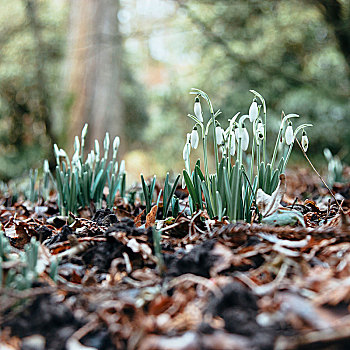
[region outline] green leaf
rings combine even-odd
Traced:
[[[190,195],[193,201],[194,206],[198,206],[199,204],[199,200],[197,197],[197,195],[194,187],[192,183],[191,179],[186,170],[183,170],[183,174],[186,185]]]

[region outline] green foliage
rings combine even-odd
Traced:
[[[155,174],[150,185],[147,185],[145,180],[143,174],[141,174],[141,181],[144,199],[145,199],[146,209],[146,213],[149,213],[152,207],[153,197],[156,181],[156,176]]]
[[[170,207],[171,205],[173,216],[177,216],[179,210],[179,206],[178,199],[175,195],[175,191],[180,177],[180,173],[176,178],[172,186],[169,182],[169,174],[168,172],[165,179],[164,188],[160,192],[158,196],[157,202],[157,206],[162,192],[163,194],[163,219],[167,219]],[[152,207],[154,192],[156,181],[156,176],[155,174],[149,186],[147,184],[144,178],[143,174],[141,174],[142,193],[145,200],[146,208],[146,213],[149,213]]]
[[[57,191],[59,207],[63,216],[70,211],[75,213],[79,207],[84,207],[89,206],[91,202],[95,203],[97,208],[101,208],[104,196],[103,191],[106,184],[108,184],[109,193],[106,199],[107,207],[113,207],[116,194],[119,191],[121,197],[125,197],[126,174],[124,161],[121,161],[120,166],[117,160],[117,154],[120,142],[119,137],[115,137],[112,148],[112,160],[108,161],[110,146],[109,133],[106,134],[103,144],[103,153],[101,154],[98,140],[95,140],[95,149],[90,151],[85,160],[85,139],[88,127],[86,123],[79,139],[76,135],[74,146],[75,151],[71,160],[63,149],[59,149],[55,144],[56,167],[55,178],[50,175],[50,171],[46,165],[44,168],[44,182],[48,187],[49,181],[45,179],[50,178]]]
[[[30,242],[24,246],[24,251],[19,254],[13,253],[8,239],[1,230],[0,233],[0,286],[5,286],[3,287],[19,290],[30,289],[33,283],[38,277],[38,257],[40,242],[39,244],[33,236]],[[51,270],[50,276],[55,281],[57,277],[57,266],[51,263],[50,272]],[[5,270],[4,262],[11,262],[11,267]]]
[[[177,176],[172,186],[170,185],[169,180],[169,173],[167,173],[165,180],[163,192],[163,219],[166,219],[168,216],[169,209],[174,199],[176,202],[176,196],[174,195],[178,182],[180,178],[180,174]],[[174,212],[176,212],[175,205],[176,205],[174,202],[174,208],[173,206],[171,207],[175,210],[173,211],[173,216],[175,217],[178,215]],[[178,209],[177,212],[178,214]]]

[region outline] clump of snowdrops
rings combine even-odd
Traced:
[[[199,89],[193,89],[190,93],[196,95],[194,105],[194,114],[187,114],[195,123],[191,132],[187,134],[187,139],[183,151],[183,158],[185,162],[185,168],[183,172],[183,185],[188,187],[191,212],[206,209],[210,218],[218,217],[219,221],[226,215],[231,221],[244,220],[250,222],[252,214],[252,206],[259,188],[268,194],[273,193],[278,185],[280,176],[285,170],[297,135],[302,131],[301,144],[305,152],[308,147],[308,141],[305,129],[312,124],[303,124],[293,130],[292,119],[300,116],[296,114],[282,114],[282,119],[272,155],[268,156],[266,147],[267,111],[265,100],[258,92],[251,90],[253,97],[248,113],[240,116],[239,112],[228,120],[229,124],[227,128],[223,129],[218,119],[221,114],[220,110],[215,111],[208,95]],[[203,152],[204,173],[201,168],[201,160],[197,161],[192,171],[190,159],[191,148],[197,149],[201,140]],[[215,167],[214,172],[210,174],[208,162],[209,142],[210,133],[212,136],[215,160]],[[202,113],[201,99],[205,100],[209,108],[209,115]]]
[[[56,158],[56,166],[55,177],[50,173],[48,161],[44,161],[44,188],[47,189],[50,185],[50,179],[57,192],[59,207],[62,215],[67,215],[70,211],[75,213],[79,207],[87,207],[93,202],[97,208],[101,208],[104,197],[108,208],[113,207],[115,198],[118,191],[121,197],[125,197],[126,176],[125,163],[123,160],[119,163],[117,160],[117,156],[120,140],[118,136],[115,137],[112,146],[112,157],[109,162],[110,143],[109,132],[106,133],[103,143],[103,150],[101,153],[99,141],[95,139],[94,148],[85,156],[85,139],[87,134],[88,124],[85,125],[82,130],[80,139],[76,135],[74,145],[74,153],[71,160],[63,149],[59,149],[55,143],[54,150]],[[108,186],[108,194],[105,198],[103,194],[106,183]]]

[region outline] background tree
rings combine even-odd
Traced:
[[[106,130],[114,137],[114,135],[122,135],[124,106],[121,96],[121,61],[122,53],[121,38],[119,34],[117,17],[119,8],[119,0],[72,0],[70,4],[70,21],[67,48],[66,74],[67,91],[71,96],[73,102],[70,119],[70,141],[75,135],[79,135],[84,124],[89,122],[89,131],[87,139],[87,147],[92,147],[94,139],[103,140]]]

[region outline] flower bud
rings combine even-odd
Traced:
[[[184,161],[188,161],[189,159],[191,147],[190,149],[190,140],[191,134],[188,133],[187,135],[187,139],[183,150],[183,157]]]
[[[86,122],[82,130],[81,134],[81,138],[83,139],[85,138],[87,133],[88,125]]]
[[[195,126],[192,131],[190,140],[191,146],[192,148],[197,149],[199,141],[198,130],[197,132],[197,127]]]
[[[287,145],[293,144],[292,143],[294,140],[294,136],[293,131],[292,124],[290,121],[286,129],[285,136],[285,140]]]
[[[203,122],[203,118],[202,113],[200,101],[198,95],[195,99],[194,108],[194,113],[197,119],[201,122]]]
[[[220,145],[223,143],[224,139],[224,131],[221,127],[221,126],[217,125],[215,129],[216,137],[217,144]]]
[[[253,101],[249,109],[249,118],[250,122],[254,122],[257,118],[259,113],[258,106],[256,101]]]
[[[43,169],[44,173],[48,173],[50,171],[49,168],[49,164],[48,160],[44,160]]]
[[[302,149],[303,147],[304,152],[307,152],[308,147],[309,143],[307,135],[305,131],[303,131],[302,136],[301,143]]]
[[[241,130],[240,129],[241,139],[241,146],[243,151],[246,151],[248,149],[249,143],[249,134],[243,123],[243,126]]]

